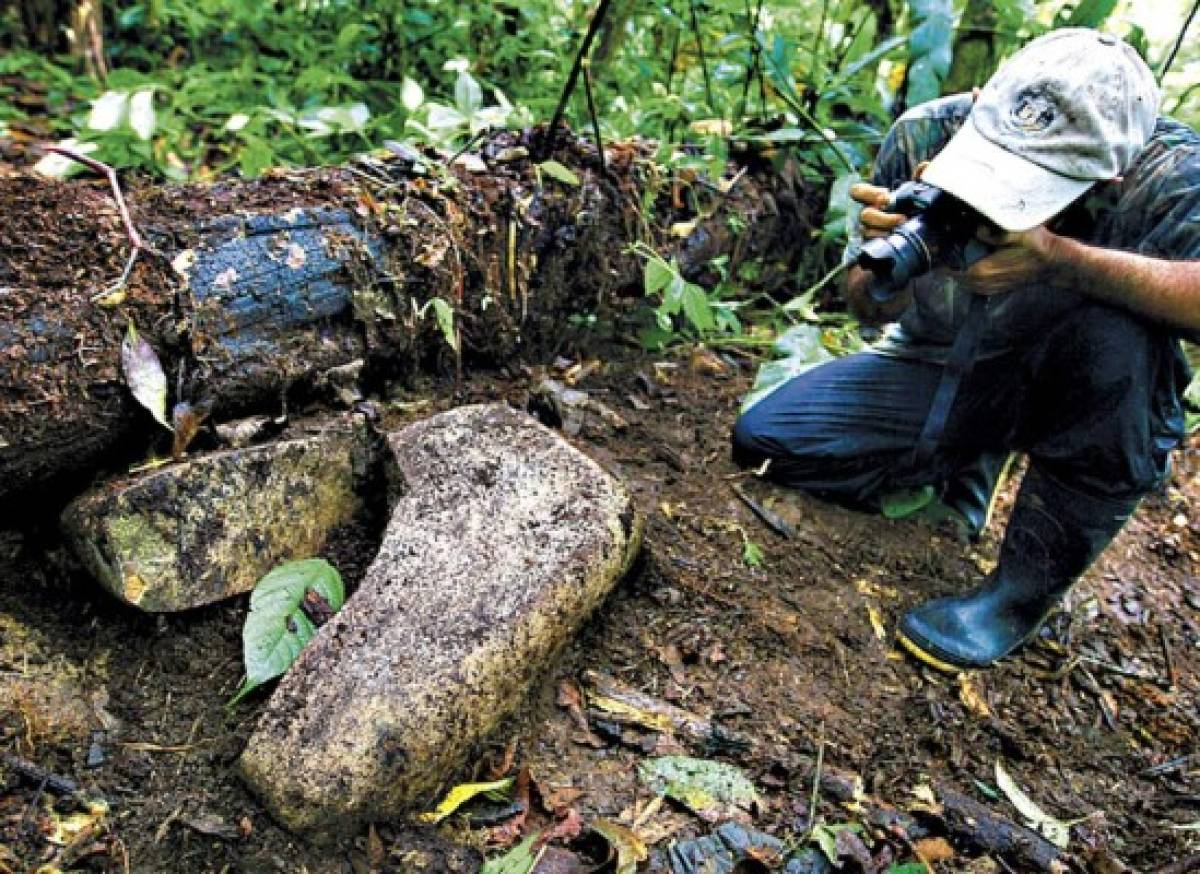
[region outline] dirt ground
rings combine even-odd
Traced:
[[[648,521],[645,557],[566,653],[546,668],[545,681],[462,779],[529,770],[544,806],[576,809],[584,825],[603,819],[625,824],[657,846],[710,832],[712,826],[670,802],[659,805],[636,774],[648,754],[678,751],[734,762],[754,780],[764,799],[749,823],[786,841],[800,842],[808,830],[814,768],[860,775],[868,795],[904,809],[922,805],[920,786],[951,785],[1012,820],[1021,816],[996,789],[996,761],[1050,814],[1075,821],[1070,850],[1098,871],[1165,871],[1200,852],[1200,715],[1199,453],[1181,451],[1171,487],[1151,498],[1027,654],[961,682],[938,675],[901,656],[892,644],[895,621],[906,605],[971,585],[994,561],[1004,511],[974,547],[919,523],[858,514],[767,486],[737,471],[728,459],[728,431],[752,371],[748,360],[682,352],[659,356],[628,352],[582,376],[576,386],[620,415],[626,428],[593,416],[571,439],[630,484]],[[474,871],[489,838],[512,840],[519,830],[452,819],[438,827],[383,823],[337,845],[310,846],[275,826],[231,772],[263,698],[229,711],[223,706],[238,685],[245,598],[181,615],[147,616],[116,604],[74,569],[47,523],[0,536],[0,749],[79,783],[84,798],[105,800],[108,813],[91,817],[38,782],[0,766],[0,872],[38,870],[177,872],[261,872]],[[587,732],[565,700],[593,683],[592,670],[749,737],[751,746],[714,752],[694,742],[592,720]],[[433,382],[392,401],[392,419],[412,418],[458,402],[504,399],[525,408],[544,371],[470,378],[457,401],[419,402],[422,397],[448,398],[452,386]],[[329,553],[353,585],[370,559],[370,531],[347,531]],[[956,838],[937,871],[1019,871]],[[916,858],[912,844],[876,832],[869,865],[846,861],[844,871],[877,870]],[[798,529],[791,540],[772,533],[733,492],[735,483],[789,519]],[[829,824],[859,821],[861,813],[821,791],[816,800],[817,819]],[[745,563],[747,540],[763,550],[761,567]],[[592,870],[549,863],[538,871]]]

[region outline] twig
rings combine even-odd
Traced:
[[[1138,772],[1139,776],[1161,776],[1179,770],[1185,766],[1195,758],[1195,754],[1189,754],[1168,761],[1163,763],[1146,768]]]
[[[741,97],[739,115],[744,115],[749,99],[749,93],[752,81],[757,77],[760,84],[760,94],[762,93],[761,78],[761,45],[758,35],[758,31],[764,0],[757,0],[756,6],[751,16],[750,9],[748,0],[747,0],[746,11],[751,23],[751,30],[750,35],[753,46],[751,52],[751,63],[747,69],[747,74],[743,86],[743,91]]]
[[[472,147],[487,133],[488,129],[485,128],[478,131],[469,138],[465,144],[446,161],[445,166],[449,167],[453,166],[456,161]]]
[[[731,487],[735,494],[754,514],[763,523],[776,534],[786,539],[793,539],[796,534],[795,529],[784,519],[778,514],[764,506],[752,498],[737,484],[733,483]]]
[[[1183,25],[1170,53],[1159,74],[1159,83],[1163,80],[1173,63],[1188,30],[1200,7],[1200,0],[1198,0],[1193,5]]]
[[[1124,668],[1110,662],[1087,655],[1081,655],[1077,661],[1090,665],[1106,672],[1127,678],[1151,682],[1169,689],[1170,681],[1152,673]]]
[[[8,768],[23,780],[39,786],[39,792],[44,788],[56,794],[68,796],[76,794],[78,790],[77,784],[68,778],[60,776],[30,761],[7,752],[0,752],[0,764]]]
[[[124,288],[141,251],[148,248],[134,225],[114,168],[105,163],[87,156],[70,148],[59,145],[48,145],[45,150],[59,154],[104,175],[109,181],[118,209],[120,217],[131,245],[131,251],[120,277],[105,290],[93,296],[94,300],[110,295]]]
[[[820,792],[821,774],[826,743],[825,736],[825,722],[822,720],[821,733],[815,768],[808,815],[807,833],[810,838],[816,825],[815,817]]]
[[[590,61],[585,61],[582,70],[586,100],[595,138],[599,165],[602,176],[608,177],[603,141],[594,100],[590,70]]]
[[[1160,643],[1164,658],[1167,675],[1167,679],[1171,687],[1177,686],[1177,674],[1166,626],[1160,624],[1159,629]]]
[[[543,157],[547,157],[553,152],[558,126],[561,121],[567,103],[574,89],[581,70],[584,58],[588,55],[592,42],[613,0],[600,0],[599,4],[574,60],[566,82],[551,120],[542,151]]]

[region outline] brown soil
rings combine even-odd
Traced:
[[[1151,498],[1028,653],[960,684],[916,665],[895,651],[891,631],[904,606],[972,584],[994,557],[1003,519],[994,520],[981,543],[970,548],[920,524],[853,513],[745,478],[728,461],[728,433],[750,366],[713,374],[684,355],[653,357],[630,353],[583,378],[577,386],[628,420],[622,431],[596,418],[586,421],[575,442],[630,482],[648,519],[646,558],[559,661],[546,667],[546,681],[465,779],[528,766],[542,795],[571,800],[586,823],[603,817],[630,825],[651,800],[635,769],[645,755],[679,748],[653,735],[600,733],[600,746],[580,744],[580,728],[555,700],[560,684],[593,669],[750,736],[753,751],[724,756],[752,776],[766,799],[752,824],[784,839],[796,839],[806,831],[814,762],[862,776],[870,795],[908,808],[919,785],[945,781],[1015,820],[1017,811],[993,789],[998,758],[1031,797],[1061,819],[1089,818],[1074,829],[1071,852],[1155,872],[1200,850],[1197,832],[1170,828],[1200,819],[1200,760],[1196,755],[1200,677],[1200,520],[1193,517],[1200,459],[1195,448],[1180,453],[1172,486]],[[392,823],[324,848],[304,844],[272,823],[231,772],[262,700],[229,711],[223,706],[238,685],[244,599],[181,615],[151,617],[118,606],[71,568],[48,526],[0,536],[0,694],[0,748],[81,783],[85,796],[108,800],[109,816],[63,849],[46,838],[52,821],[71,812],[67,801],[51,814],[49,793],[0,769],[0,871],[31,871],[44,861],[91,871],[473,871],[490,830],[453,822],[437,829]],[[524,407],[543,372],[468,380],[461,401],[506,399]],[[712,827],[670,803],[647,816],[640,833],[663,842],[706,833]],[[735,481],[796,523],[798,536],[784,541],[764,527],[731,490]],[[329,555],[354,582],[370,557],[370,536],[351,530]],[[854,821],[855,812],[822,796],[816,811],[827,824]],[[875,859],[912,860],[904,843],[879,841]],[[451,404],[445,400],[424,406],[393,406],[392,419],[411,418]],[[965,871],[975,853],[960,845],[939,871]],[[745,538],[762,547],[766,561],[756,569],[742,561]],[[428,385],[424,396],[446,397],[447,385]]]

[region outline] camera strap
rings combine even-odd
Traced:
[[[981,338],[987,325],[986,313],[990,304],[990,298],[983,295],[972,294],[964,323],[960,328],[952,346],[930,406],[924,425],[913,451],[912,466],[919,468],[927,464],[939,447],[948,418],[953,406],[960,386],[970,373],[974,365]]]

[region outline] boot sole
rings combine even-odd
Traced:
[[[972,669],[972,666],[957,665],[939,658],[928,652],[915,642],[903,634],[898,632],[897,641],[903,649],[919,661],[944,673],[956,675]]]

